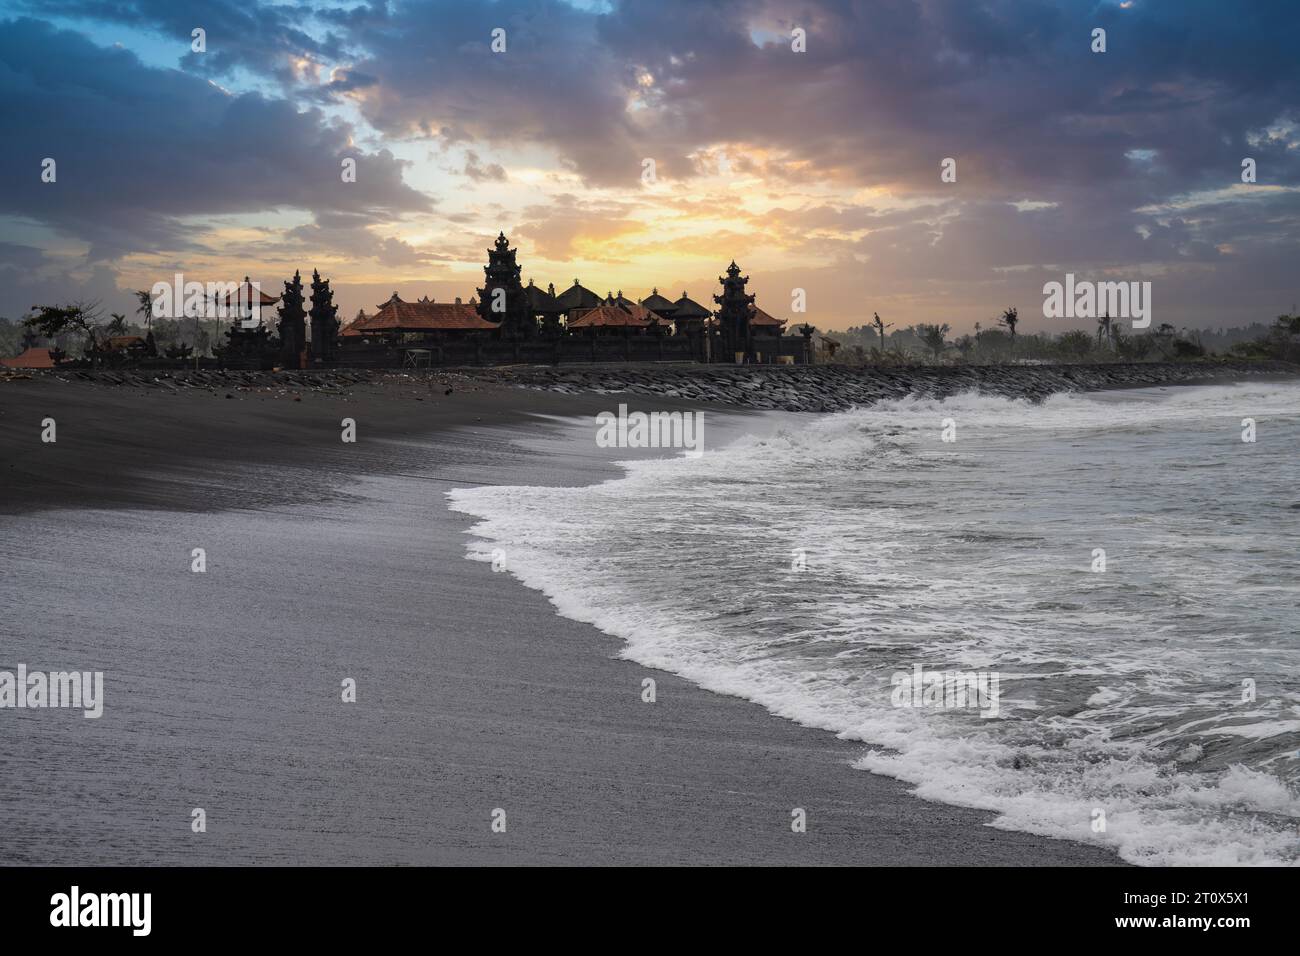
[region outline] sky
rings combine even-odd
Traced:
[[[1150,281],[1153,323],[1198,328],[1264,323],[1300,302],[1300,56],[1300,4],[1284,0],[767,0],[580,2],[557,0],[297,0],[0,0],[0,315],[18,319],[34,305],[98,299],[106,311],[134,312],[133,291],[180,274],[202,282],[253,278],[275,294],[296,268],[330,278],[343,318],[401,296],[472,297],[499,230],[518,248],[524,279],[642,298],[654,289],[711,305],[720,275],[734,258],[766,312],[833,331],[881,318],[898,326],[947,322],[958,333],[1018,306],[1022,332],[1060,332],[1080,322],[1043,316],[1044,284],[1055,280]],[[1242,160],[1254,159],[1255,183],[1242,182]],[[356,160],[355,182],[343,181],[344,160]],[[54,159],[55,181],[43,181],[44,160]],[[1095,52],[1094,30],[1105,30],[1105,52]]]

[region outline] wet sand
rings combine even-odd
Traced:
[[[0,384],[0,668],[103,669],[106,713],[96,721],[68,711],[0,711],[6,745],[0,755],[0,863],[163,864],[754,864],[1117,865],[1110,851],[989,828],[989,814],[918,800],[901,783],[850,768],[863,747],[770,715],[761,708],[617,658],[618,641],[561,616],[538,594],[464,555],[469,518],[447,511],[443,491],[472,484],[585,484],[615,474],[604,451],[571,441],[538,415],[591,415],[621,399],[538,393],[486,386],[476,391],[364,386],[346,396],[182,393],[103,388],[38,379]],[[40,420],[56,418],[58,443],[40,443]],[[357,420],[357,444],[340,442],[341,418]],[[207,573],[189,572],[194,546],[207,551]],[[807,810],[807,833],[791,833],[791,809]],[[357,703],[340,701],[343,679],[356,680]],[[644,677],[657,681],[657,703],[640,698]],[[191,811],[206,811],[207,832],[191,832]],[[635,399],[634,408],[674,407],[673,401]],[[504,834],[490,828],[497,807],[507,814]]]

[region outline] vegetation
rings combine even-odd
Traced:
[[[1057,334],[1024,331],[1017,308],[1007,308],[991,327],[975,322],[974,332],[949,340],[949,324],[917,324],[895,329],[874,313],[871,323],[832,333],[837,345],[823,354],[833,362],[852,364],[914,364],[922,362],[993,364],[1019,362],[1063,362],[1074,363],[1194,360],[1214,355],[1279,359],[1300,363],[1300,314],[1279,316],[1273,325],[1256,323],[1244,328],[1205,330],[1179,329],[1167,322],[1149,330],[1133,330],[1108,315],[1098,320],[1095,331],[1079,328]]]

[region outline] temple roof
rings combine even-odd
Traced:
[[[646,325],[658,323],[661,319],[657,314],[646,308],[643,304],[624,299],[617,302],[618,307],[636,319],[643,321]]]
[[[711,312],[687,296],[685,290],[675,304],[677,311],[674,315],[673,319],[692,318],[705,318],[711,316]]]
[[[222,304],[229,306],[241,303],[249,305],[252,301],[252,294],[253,288],[248,276],[245,276],[240,286],[232,293],[224,297]],[[280,296],[271,296],[259,290],[260,298],[260,305],[264,307],[273,305],[279,301]]]
[[[593,308],[602,304],[603,300],[599,295],[580,285],[576,278],[572,286],[556,296],[556,306],[561,311],[568,311],[581,308]]]
[[[625,297],[620,289],[617,293],[607,294],[606,298],[603,300],[603,304],[610,305],[615,305],[625,309],[633,305],[638,305],[634,301]]]
[[[778,319],[755,306],[751,315],[750,320],[750,325],[771,326],[779,328],[786,324],[786,320]]]
[[[472,306],[458,303],[405,302],[395,294],[371,316],[360,315],[340,333],[345,336],[354,337],[371,333],[436,331],[443,330],[495,330],[498,326],[482,319]]]
[[[538,313],[557,313],[564,310],[557,304],[557,298],[539,287],[530,279],[528,284],[525,288],[525,295],[531,311]]]
[[[642,300],[641,304],[645,307],[655,312],[667,315],[671,315],[677,311],[677,305],[658,293],[657,288],[654,288],[651,295]]]
[[[635,312],[613,305],[601,305],[584,311],[567,323],[568,328],[620,327],[646,328],[652,323],[652,317],[649,311],[633,304],[636,308]]]

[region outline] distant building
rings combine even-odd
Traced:
[[[577,312],[591,309],[602,305],[603,301],[600,296],[580,284],[576,277],[572,286],[556,296],[556,306],[566,318],[572,318]]]
[[[132,356],[148,354],[149,344],[145,337],[135,335],[109,336],[103,343],[102,351],[109,353],[122,353]]]
[[[228,311],[227,315],[239,321],[251,318],[255,291],[259,310],[267,310],[275,307],[280,300],[280,296],[272,296],[253,287],[249,277],[245,276],[242,283],[231,293],[227,294],[220,302]],[[261,319],[264,324],[268,316],[262,314]]]
[[[713,316],[710,311],[692,299],[683,291],[682,295],[674,304],[674,312],[672,317],[678,334],[701,333],[705,330],[705,323]]]
[[[487,336],[499,330],[497,325],[482,318],[473,304],[462,304],[458,297],[454,303],[438,303],[427,299],[416,302],[404,302],[395,291],[388,301],[378,306],[375,314],[368,316],[363,311],[340,332],[344,341],[355,342],[390,343],[445,339],[449,340]]]
[[[750,325],[756,329],[760,329],[778,334],[782,333],[786,324],[786,320],[778,319],[755,306],[750,319]]]
[[[592,335],[623,334],[648,334],[652,326],[652,313],[633,303],[634,311],[611,304],[603,304],[592,309],[580,310],[576,316],[568,320],[567,328],[571,331]]]
[[[526,300],[532,317],[542,330],[543,336],[552,337],[561,333],[564,310],[558,302],[553,283],[544,291],[530,279],[524,291]]]
[[[17,369],[46,369],[55,367],[55,362],[51,354],[52,349],[46,348],[28,347],[20,355],[10,358],[0,358],[0,366]]]
[[[539,328],[530,311],[529,298],[520,280],[521,270],[516,258],[517,249],[509,247],[509,242],[502,231],[488,253],[490,262],[484,267],[485,285],[477,290],[479,297],[478,314],[484,321],[493,325],[503,339],[529,341],[536,337]]]

